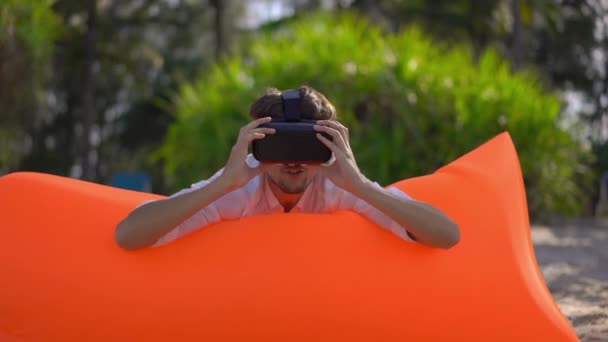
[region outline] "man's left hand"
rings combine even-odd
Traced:
[[[317,132],[318,139],[330,149],[333,153],[335,160],[331,165],[322,167],[322,173],[330,179],[333,183],[347,191],[355,193],[362,187],[367,178],[360,172],[351,149],[349,141],[349,132],[347,128],[337,121],[329,120],[319,120],[314,127]],[[332,141],[323,136],[320,132],[324,132],[332,137]]]

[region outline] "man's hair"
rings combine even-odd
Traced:
[[[337,118],[335,107],[329,102],[325,96],[311,87],[307,86],[303,86],[299,88],[301,99],[301,118],[308,120],[336,120]],[[270,116],[279,118],[284,117],[281,94],[281,91],[275,88],[268,88],[263,95],[262,95],[251,105],[249,114],[254,119]]]

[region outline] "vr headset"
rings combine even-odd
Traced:
[[[315,120],[303,120],[301,117],[301,98],[299,90],[288,90],[282,92],[282,97],[284,118],[273,118],[270,123],[261,125],[258,127],[266,127],[275,129],[275,133],[266,135],[264,138],[255,140],[251,143],[252,154],[258,161],[266,163],[303,164],[322,164],[330,161],[332,154],[331,150],[327,147],[317,138],[316,134],[321,132],[314,131]],[[332,137],[324,133],[320,133],[331,141]]]

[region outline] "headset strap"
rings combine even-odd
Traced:
[[[284,116],[286,121],[300,121],[301,117],[301,99],[299,90],[287,90],[282,92],[283,110]]]

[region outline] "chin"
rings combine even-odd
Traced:
[[[280,189],[284,192],[290,194],[295,194],[302,193],[305,191],[309,184],[309,182],[305,181],[299,182],[295,184],[292,183],[294,182],[289,182],[285,181],[287,182],[281,182],[279,186]]]
[[[290,194],[297,194],[302,193],[306,190],[307,186],[300,186],[296,187],[290,186],[282,186],[278,187],[285,193]]]

